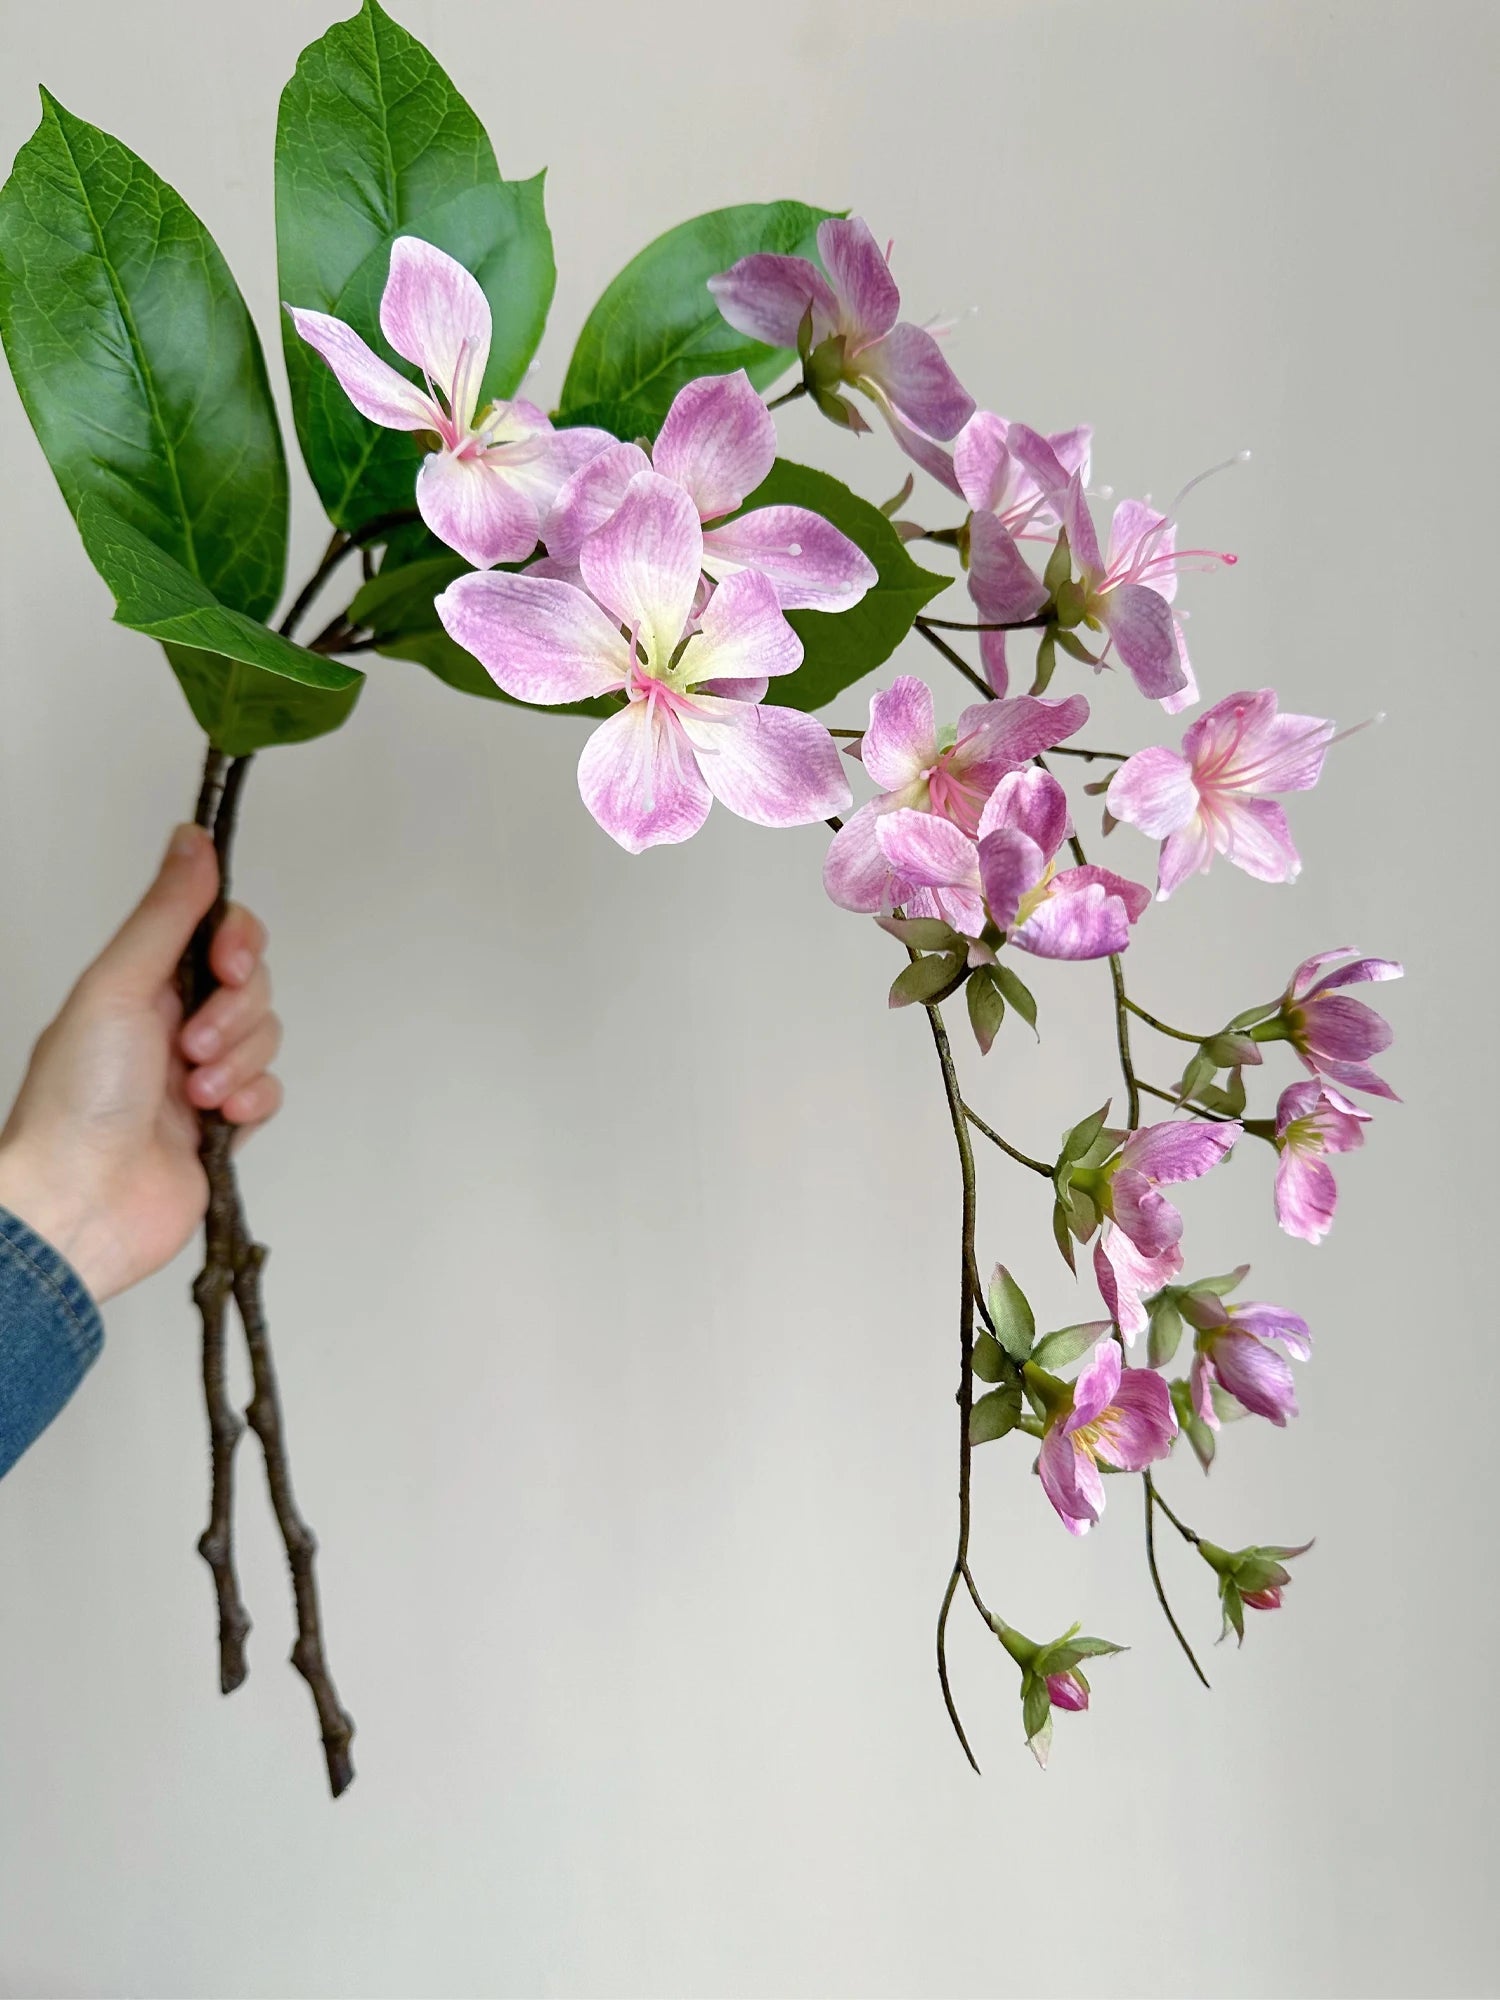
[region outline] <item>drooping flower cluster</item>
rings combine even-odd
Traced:
[[[1091,712],[1082,692],[1047,692],[1061,663],[1122,669],[1137,692],[1173,715],[1199,699],[1175,599],[1181,573],[1233,563],[1231,555],[1179,547],[1175,521],[1142,499],[1121,500],[1102,539],[1091,507],[1092,431],[1085,424],[1049,433],[976,407],[930,331],[904,320],[887,253],[860,219],[828,219],[817,230],[818,259],[754,253],[707,287],[728,324],[801,367],[794,390],[849,433],[870,428],[850,392],[873,403],[905,454],[966,512],[934,530],[906,518],[897,530],[955,551],[977,618],[968,626],[916,617],[917,629],[987,695],[944,729],[930,685],[903,671],[870,697],[865,727],[838,731],[875,793],[850,814],[849,772],[828,729],[794,703],[805,646],[786,613],[845,614],[881,583],[871,552],[809,508],[752,502],[776,462],[776,421],[745,373],[702,377],[681,388],[652,440],[557,428],[530,403],[479,404],[490,318],[478,284],[441,252],[406,237],[396,243],[380,321],[392,349],[423,372],[421,389],[334,319],[294,310],[296,324],[373,422],[431,434],[415,497],[431,531],[476,565],[436,600],[443,627],[518,701],[612,704],[579,761],[581,796],[604,830],[631,852],[693,835],[716,798],[747,821],[780,828],[834,821],[822,875],[833,903],[876,920],[909,950],[890,1000],[930,1006],[971,1197],[970,1128],[1052,1184],[1055,1243],[1070,1266],[1085,1242],[1106,1317],[1037,1338],[1031,1307],[1007,1271],[977,1300],[971,1198],[964,1247],[966,1449],[1016,1431],[1035,1441],[1038,1481],[1069,1533],[1081,1536],[1103,1516],[1109,1472],[1145,1474],[1149,1523],[1160,1510],[1215,1571],[1227,1628],[1243,1635],[1243,1608],[1277,1609],[1296,1547],[1219,1548],[1182,1523],[1150,1478],[1184,1434],[1206,1470],[1224,1421],[1252,1414],[1282,1429],[1298,1411],[1291,1361],[1310,1356],[1308,1325],[1289,1309],[1229,1299],[1248,1272],[1185,1281],[1184,1217],[1171,1196],[1258,1140],[1274,1161],[1269,1199],[1285,1232],[1316,1244],[1332,1225],[1337,1193],[1328,1158],[1361,1145],[1370,1116],[1347,1093],[1395,1097],[1369,1062],[1391,1042],[1385,1020],[1346,989],[1401,976],[1396,962],[1324,950],[1300,964],[1277,1002],[1250,1008],[1202,1039],[1164,1023],[1128,997],[1123,961],[1153,901],[1149,887],[1086,858],[1071,798],[1048,758],[1113,758],[1103,831],[1122,823],[1158,843],[1158,903],[1221,856],[1261,883],[1292,883],[1302,866],[1281,799],[1318,783],[1335,724],[1282,709],[1274,689],[1231,693],[1204,710],[1180,739],[1123,756],[1077,744]],[[1037,1003],[1014,970],[1015,952],[1058,962],[1109,959],[1126,1122],[1111,1127],[1108,1106],[1071,1126],[1051,1164],[997,1134],[961,1097],[936,1007],[962,987],[980,1049],[988,1053],[1008,1009],[1035,1025]],[[1088,1708],[1082,1660],[1119,1649],[1075,1633],[1039,1647],[984,1606],[968,1562],[968,1513],[943,1619],[960,1580],[1020,1669],[1027,1740],[1044,1760],[1054,1711]],[[1136,1064],[1129,1033],[1140,1024],[1196,1049],[1178,1085],[1153,1084]],[[1249,1116],[1244,1072],[1261,1069],[1283,1041],[1307,1073],[1283,1086],[1270,1116]],[[1020,635],[1036,646],[1031,691],[1009,692]],[[978,673],[942,633],[968,629],[977,641]],[[1192,1354],[1185,1375],[1166,1375],[1188,1331]]]

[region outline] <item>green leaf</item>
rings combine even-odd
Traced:
[[[1015,1377],[990,1391],[974,1404],[970,1413],[969,1438],[971,1445],[977,1445],[1003,1437],[1015,1427],[1022,1411],[1022,1395],[1019,1377]]]
[[[728,326],[708,288],[708,281],[747,255],[761,252],[813,256],[816,226],[832,212],[795,202],[783,201],[718,209],[684,223],[655,239],[613,279],[589,315],[573,353],[561,395],[560,422],[598,424],[622,438],[654,437],[677,392],[691,379],[743,369],[758,388],[768,386],[795,361],[795,353],[758,342]]]
[[[1080,1162],[1088,1153],[1103,1132],[1111,1101],[1107,1101],[1098,1111],[1079,1121],[1064,1137],[1058,1158],[1070,1162]]]
[[[87,494],[79,510],[79,525],[89,556],[117,599],[115,621],[160,640],[198,721],[216,747],[236,757],[275,744],[306,740],[338,727],[350,712],[364,679],[356,669],[293,644],[245,614],[219,603],[198,579],[97,498]]]
[[[1106,1320],[1072,1326],[1049,1333],[1037,1344],[1031,1357],[1037,1366],[1053,1371],[1070,1365],[1090,1351],[1111,1328],[1113,1322]]]
[[[1035,1032],[1037,1015],[1034,997],[1015,972],[1002,961],[994,969],[996,980],[1006,1001]]]
[[[1035,1320],[1029,1301],[1006,1267],[997,1264],[988,1289],[987,1302],[998,1342],[1014,1361],[1022,1362],[1030,1356],[1035,1338]]]
[[[787,614],[804,647],[804,662],[795,673],[774,680],[767,700],[805,710],[816,710],[889,659],[926,604],[953,580],[915,564],[888,518],[832,476],[779,458],[763,484],[747,499],[744,511],[776,505],[799,505],[823,516],[858,546],[877,569],[877,581],[854,608],[836,613],[796,609]]]
[[[1054,1203],[1052,1213],[1052,1224],[1054,1239],[1061,1254],[1070,1269],[1076,1273],[1076,1259],[1069,1224],[1069,1212],[1060,1201]]]
[[[90,494],[163,550],[225,607],[260,618],[274,606],[284,580],[288,477],[259,342],[237,286],[208,231],[174,191],[121,142],[69,113],[44,91],[42,123],[21,149],[0,198],[0,334],[27,413],[74,517]]]
[[[1148,1358],[1150,1367],[1157,1369],[1168,1366],[1177,1353],[1183,1334],[1183,1318],[1175,1299],[1169,1291],[1164,1291],[1158,1297],[1151,1311],[1149,1327]]]
[[[1042,1736],[1050,1721],[1050,1699],[1044,1678],[1040,1673],[1028,1672],[1023,1683],[1023,1720],[1028,1743]]]
[[[891,984],[888,1005],[897,1008],[913,1004],[936,1005],[947,997],[963,979],[965,972],[964,956],[961,952],[924,956],[910,963]]]
[[[981,1054],[988,1054],[1004,1017],[1005,1003],[995,980],[993,967],[981,966],[972,973],[967,986],[966,996],[971,1026]]]
[[[546,708],[517,701],[500,689],[482,665],[447,634],[435,610],[435,597],[459,576],[470,572],[462,557],[451,554],[427,558],[394,569],[384,568],[364,584],[349,606],[350,622],[373,635],[379,654],[420,664],[446,684],[465,694],[520,706],[537,713],[579,715],[602,719],[614,711],[619,703],[604,698]]]
[[[1244,1623],[1242,1597],[1239,1589],[1231,1576],[1224,1575],[1220,1583],[1220,1596],[1224,1619],[1221,1639],[1226,1638],[1232,1629],[1236,1635],[1239,1643],[1243,1645],[1244,1633]]]
[[[939,919],[908,919],[891,917],[876,919],[879,925],[898,940],[920,951],[950,951],[958,945],[958,934],[945,922]]]
[[[415,382],[420,372],[394,353],[379,331],[378,308],[396,235],[413,235],[446,251],[474,273],[490,303],[494,333],[480,401],[513,396],[540,339],[556,282],[552,246],[543,206],[543,176],[515,183],[502,180],[489,139],[475,114],[429,51],[371,0],[354,17],[336,25],[304,51],[281,99],[276,141],[276,209],[280,294],[285,302],[345,319],[389,363]],[[284,320],[283,335],[294,416],[305,459],[330,518],[346,530],[411,503],[418,462],[411,435],[380,429],[357,413],[327,366]]]
[[[991,1385],[1010,1378],[1015,1371],[992,1334],[982,1329],[976,1337],[972,1359],[975,1376]]]

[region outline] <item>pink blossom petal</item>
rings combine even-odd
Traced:
[[[800,325],[810,305],[814,312],[813,336],[815,343],[827,338],[836,328],[839,315],[838,300],[824,275],[807,258],[756,252],[740,260],[726,272],[706,281],[724,319],[735,329],[772,346],[791,349],[797,346]]]
[[[883,396],[878,399],[878,406],[895,441],[904,454],[957,497],[962,497],[954,469],[951,450],[904,420]]]
[[[1014,538],[993,513],[976,513],[971,521],[969,591],[983,621],[1016,625],[1036,616],[1049,600],[1047,588],[1031,569]]]
[[[693,503],[682,487],[654,472],[641,472],[632,479],[615,514],[583,543],[578,556],[586,585],[595,598],[629,630],[639,630],[653,668],[663,670],[673,654],[692,610],[702,567],[702,533]]]
[[[886,808],[881,801],[872,801],[860,807],[835,835],[824,861],[823,880],[826,893],[837,906],[862,914],[875,914],[890,908],[899,899],[888,894],[893,874],[876,837],[876,822]]]
[[[1170,834],[1163,843],[1159,859],[1158,899],[1165,902],[1190,874],[1208,872],[1214,851],[1212,837],[1202,818],[1196,814],[1183,828]]]
[[[652,460],[658,472],[681,483],[690,493],[704,522],[732,512],[768,475],[776,457],[775,421],[742,369],[728,375],[707,376],[688,382],[674,399],[652,449]]]
[[[616,443],[586,460],[560,487],[544,524],[543,539],[551,556],[563,559],[575,555],[585,539],[608,521],[621,504],[632,479],[639,473],[650,470],[651,462],[643,451],[634,443]]]
[[[1285,1309],[1258,1302],[1247,1302],[1234,1308],[1232,1320],[1233,1325],[1261,1338],[1281,1341],[1292,1354],[1304,1361],[1310,1357],[1312,1343],[1310,1329],[1301,1317]]]
[[[979,863],[974,843],[955,824],[937,814],[899,807],[880,816],[875,825],[875,839],[892,870],[915,884],[932,887],[978,887]]]
[[[381,331],[394,350],[421,369],[448,397],[452,419],[460,431],[469,429],[489,355],[492,331],[491,309],[485,293],[471,273],[447,253],[413,236],[400,236],[392,244],[388,277],[379,308]]]
[[[629,648],[616,626],[584,592],[562,582],[527,575],[489,572],[461,576],[436,598],[435,609],[447,633],[478,659],[505,692],[520,700],[547,705],[585,700],[622,687],[629,671]]]
[[[1190,1372],[1190,1390],[1194,1412],[1214,1432],[1221,1430],[1221,1421],[1214,1403],[1212,1392],[1214,1375],[1206,1355],[1200,1351],[1194,1354]]]
[[[1321,1241],[1331,1228],[1337,1204],[1337,1186],[1332,1170],[1321,1157],[1310,1156],[1289,1145],[1281,1154],[1275,1177],[1275,1208],[1278,1221],[1285,1233],[1315,1244]]]
[[[755,570],[771,579],[784,609],[805,608],[834,612],[852,608],[878,580],[878,572],[861,550],[822,516],[799,506],[779,505],[755,510],[704,532],[704,561],[716,573],[725,563]]]
[[[1334,972],[1326,975],[1309,989],[1305,983],[1306,975],[1320,965],[1342,956],[1347,948],[1340,948],[1305,961],[1293,977],[1292,990],[1297,997],[1309,998],[1354,984],[1385,981],[1402,977],[1405,969],[1399,962],[1375,958],[1358,958]]]
[[[1102,1484],[1088,1454],[1075,1446],[1071,1436],[1055,1424],[1047,1430],[1038,1453],[1037,1468],[1044,1491],[1068,1531],[1081,1536],[1099,1519],[1103,1503]]]
[[[1099,866],[1090,864],[1062,871],[1054,878],[1054,892],[1060,895],[1093,884],[1101,886],[1110,896],[1121,900],[1129,923],[1137,922],[1151,901],[1151,891],[1147,887]]]
[[[1280,883],[1295,880],[1302,866],[1283,809],[1274,800],[1261,798],[1237,798],[1216,802],[1227,858],[1257,880]]]
[[[1140,584],[1121,584],[1110,590],[1099,602],[1099,613],[1114,642],[1115,648],[1141,693],[1152,699],[1172,697],[1185,689],[1188,680],[1179,660],[1174,623],[1167,603],[1156,590]]]
[[[1369,1065],[1320,1059],[1319,1066],[1323,1074],[1346,1089],[1354,1089],[1389,1101],[1400,1102],[1398,1095]]]
[[[902,674],[892,685],[871,698],[869,725],[862,744],[862,761],[870,777],[883,791],[894,792],[913,784],[938,757],[933,697],[930,687],[918,677]]]
[[[861,347],[854,362],[861,380],[873,384],[889,401],[899,417],[932,440],[946,441],[954,437],[974,412],[975,402],[958,380],[932,333],[903,321],[871,345]]]
[[[1093,1447],[1098,1457],[1120,1470],[1140,1471],[1168,1454],[1179,1429],[1168,1386],[1162,1377],[1148,1368],[1125,1368]]]
[[[681,723],[694,749],[702,775],[713,795],[738,816],[764,827],[789,827],[810,824],[843,810],[852,799],[837,747],[824,726],[803,711],[695,695]]]
[[[1071,830],[1071,817],[1066,792],[1052,773],[1031,766],[1009,772],[996,782],[977,826],[980,839],[1002,828],[1010,828],[1028,836],[1045,860],[1051,860]],[[1040,869],[1032,881],[1039,879]]]
[[[1008,693],[1009,673],[1006,652],[1006,634],[1002,631],[985,631],[979,635],[979,649],[986,680],[997,696],[1003,697]]]
[[[423,521],[437,537],[481,570],[499,563],[524,561],[537,546],[540,534],[539,511],[531,498],[518,489],[495,453],[460,458],[446,451],[427,456],[416,480],[416,504]]]
[[[1003,930],[1008,930],[1015,920],[1022,900],[1039,882],[1045,870],[1045,856],[1037,843],[1024,832],[1014,827],[1003,826],[981,838],[977,850],[979,875],[986,903],[995,923]]]
[[[1070,1671],[1046,1676],[1046,1685],[1051,1706],[1069,1712],[1080,1712],[1088,1710],[1090,1697],[1089,1692],[1075,1672]]]
[[[1120,1349],[1112,1340],[1103,1340],[1095,1346],[1075,1382],[1072,1408],[1063,1427],[1070,1433],[1096,1420],[1114,1400],[1120,1383],[1123,1365]]]
[[[1087,583],[1096,584],[1103,578],[1105,568],[1086,494],[1081,472],[1075,471],[1068,479],[1062,502],[1062,517],[1075,567]],[[1013,426],[1012,447],[1015,442]]]
[[[896,321],[900,305],[899,292],[886,259],[868,225],[859,217],[826,219],[817,229],[818,251],[841,302],[840,328],[856,349],[889,332]]]
[[[1011,935],[1010,943],[1035,955],[1054,960],[1080,961],[1106,957],[1124,951],[1130,943],[1130,921],[1124,904],[1100,883],[1067,886],[1059,876],[1046,898]]]
[[[1074,472],[1082,475],[1083,464],[1068,465],[1063,462],[1051,441],[1026,424],[1013,422],[1008,425],[1006,437],[1007,448],[1022,467],[1037,492],[1059,511],[1063,508]],[[1082,493],[1083,479],[1080,475],[1079,488]],[[1091,523],[1087,534],[1093,535]]]
[[[686,737],[669,710],[650,699],[634,701],[598,726],[584,747],[578,770],[579,789],[585,805],[604,830],[629,852],[638,853],[653,845],[681,843],[700,828],[710,809],[711,796]]]
[[[1110,782],[1106,801],[1112,817],[1131,825],[1150,838],[1161,839],[1187,827],[1197,813],[1199,801],[1191,763],[1176,752],[1163,746],[1154,746],[1135,753],[1122,764]]]
[[[953,467],[962,497],[976,514],[992,512],[1000,506],[1011,478],[1011,457],[1006,445],[1007,421],[991,412],[981,410],[976,412],[956,438],[953,447]]]
[[[1388,1048],[1393,1038],[1389,1024],[1373,1008],[1347,995],[1328,991],[1326,983],[1302,1005],[1305,1034],[1309,1047],[1319,1055],[1343,1062],[1359,1062]]]
[[[1106,1217],[1094,1250],[1094,1269],[1101,1296],[1128,1344],[1147,1328],[1148,1318],[1143,1301],[1182,1274],[1183,1255],[1175,1243],[1153,1258],[1140,1253],[1127,1234]]]
[[[1215,1336],[1212,1345],[1212,1364],[1222,1386],[1247,1409],[1282,1428],[1298,1412],[1291,1366],[1284,1358],[1251,1333],[1232,1330]]]
[[[1144,1174],[1129,1167],[1121,1167],[1111,1178],[1109,1193],[1112,1218],[1145,1258],[1159,1257],[1180,1241],[1183,1226],[1180,1213]]]
[[[767,577],[753,570],[744,570],[723,580],[701,613],[698,633],[690,641],[681,663],[689,685],[702,685],[704,680],[746,679],[792,673],[802,664],[803,644],[783,616],[774,584]]]
[[[1123,1165],[1148,1176],[1153,1182],[1165,1185],[1179,1184],[1198,1179],[1220,1164],[1243,1134],[1239,1123],[1189,1119],[1165,1121],[1130,1133],[1119,1154]]]
[[[961,713],[953,766],[969,782],[990,790],[1009,771],[1020,769],[1039,753],[1066,740],[1088,721],[1090,707],[1084,697],[1076,694],[1059,699],[1024,696],[975,705]]]
[[[445,418],[433,399],[378,357],[352,328],[332,316],[290,306],[286,307],[299,335],[325,359],[349,400],[360,413],[374,423],[397,430],[441,429]]]

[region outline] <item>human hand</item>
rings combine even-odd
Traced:
[[[221,985],[185,1025],[176,983],[177,963],[218,892],[218,865],[211,839],[200,827],[178,827],[156,879],[120,930],[83,974],[34,1049],[23,1085],[0,1136],[0,1202],[66,1256],[97,1301],[101,1302],[161,1268],[184,1246],[205,1214],[209,1189],[198,1155],[197,1109],[215,1108],[243,1132],[267,1120],[281,1105],[281,1085],[267,1070],[281,1042],[281,1024],[271,1009],[263,924],[246,909],[231,904],[210,946],[210,966]]]

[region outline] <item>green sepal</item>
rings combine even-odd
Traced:
[[[1072,572],[1071,553],[1066,529],[1060,531],[1043,572],[1043,582],[1050,595],[1054,597],[1061,588],[1071,580]]]
[[[1034,1348],[1032,1358],[1036,1366],[1052,1371],[1072,1365],[1090,1351],[1112,1329],[1113,1321],[1104,1320],[1098,1322],[1082,1323],[1047,1333]]]
[[[959,951],[918,957],[899,973],[889,989],[888,1005],[894,1009],[913,1004],[936,1006],[952,994],[963,981],[967,970],[963,954]]]
[[[1002,961],[993,968],[995,978],[1005,1002],[1036,1032],[1037,1011],[1034,997],[1016,973]]]
[[[971,1027],[981,1054],[988,1055],[1004,1018],[1005,1002],[995,977],[995,968],[981,965],[972,973],[968,982],[966,996]]]
[[[970,1411],[969,1442],[975,1446],[997,1439],[1007,1434],[1014,1428],[1022,1413],[1022,1394],[1020,1380],[1012,1364],[1007,1364],[1010,1368],[1010,1377],[976,1401]]]
[[[1184,1332],[1183,1315],[1169,1288],[1157,1295],[1151,1309],[1148,1342],[1148,1363],[1155,1370],[1169,1365],[1177,1353]]]
[[[1013,1366],[991,1333],[985,1328],[976,1335],[972,1359],[973,1371],[978,1378],[988,1384],[995,1384],[1010,1379],[1014,1372]]]
[[[1014,1362],[1024,1362],[1031,1354],[1035,1340],[1035,1318],[1027,1297],[1004,1265],[997,1263],[987,1291],[987,1304],[998,1342]]]
[[[1049,625],[1043,632],[1038,644],[1033,682],[1028,691],[1031,696],[1039,697],[1045,693],[1054,675],[1057,661],[1057,628]]]

